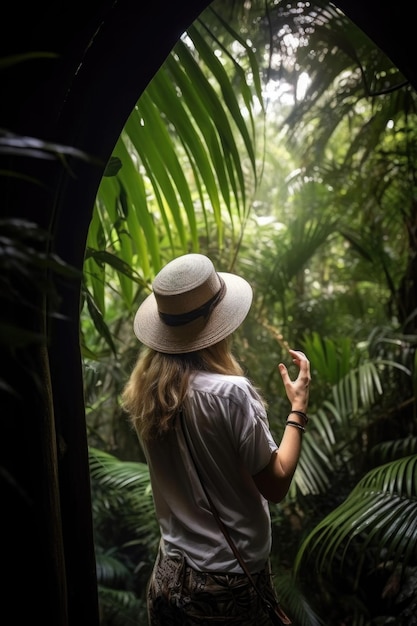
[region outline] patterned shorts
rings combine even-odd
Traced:
[[[163,554],[160,549],[147,589],[147,605],[149,626],[205,626],[225,624],[244,626],[270,626],[271,622],[258,595],[245,574],[218,574],[196,571],[186,564],[184,558],[173,559]],[[253,576],[259,590],[276,606],[277,601],[268,564],[266,568]]]

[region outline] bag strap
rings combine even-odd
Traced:
[[[214,517],[218,525],[233,553],[250,582],[270,615],[274,614],[276,616],[274,608],[266,597],[259,590],[250,572],[237,547],[230,535],[226,526],[222,520],[202,479],[201,473],[192,450],[191,437],[184,414],[184,410],[180,412],[180,420],[183,431],[186,444],[192,461],[201,485]],[[283,612],[282,623],[286,625],[291,623]],[[286,617],[288,621],[284,621]]]

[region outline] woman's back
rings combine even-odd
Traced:
[[[191,565],[202,571],[242,572],[212,515],[185,440],[182,419],[186,422],[193,455],[204,483],[250,570],[255,572],[263,567],[268,558],[270,550],[270,520],[268,504],[255,486],[251,477],[265,467],[272,453],[277,447],[269,432],[265,409],[259,396],[246,378],[238,376],[228,376],[207,372],[196,372],[190,380],[183,416],[175,422],[174,428],[160,440],[147,442],[145,449],[151,473],[154,499],[167,553],[172,556],[183,553]]]

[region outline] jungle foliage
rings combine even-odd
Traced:
[[[144,622],[144,590],[159,539],[147,469],[139,444],[119,406],[119,394],[139,350],[131,328],[134,311],[149,291],[154,274],[173,256],[194,250],[210,255],[221,270],[241,272],[254,286],[255,298],[251,313],[235,338],[235,352],[269,403],[271,428],[279,441],[288,408],[275,364],[286,358],[287,346],[301,347],[311,359],[312,381],[309,425],[291,492],[283,505],[271,505],[274,539],[272,559],[282,603],[297,625],[339,625],[374,626],[393,623],[405,626],[417,624],[417,516],[416,313],[417,205],[415,191],[417,144],[416,93],[390,61],[342,13],[329,3],[227,3],[215,1],[183,35],[136,105],[113,152],[97,196],[85,257],[81,337],[83,348],[96,546],[103,626]]]

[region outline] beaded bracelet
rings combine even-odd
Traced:
[[[296,414],[302,418],[304,422],[304,425],[306,425],[309,419],[306,413],[303,412],[298,410],[292,410],[288,413],[291,414],[293,413]]]
[[[287,420],[286,423],[286,425],[289,425],[297,428],[303,432],[304,434],[305,430],[305,427],[297,422],[289,420]]]

